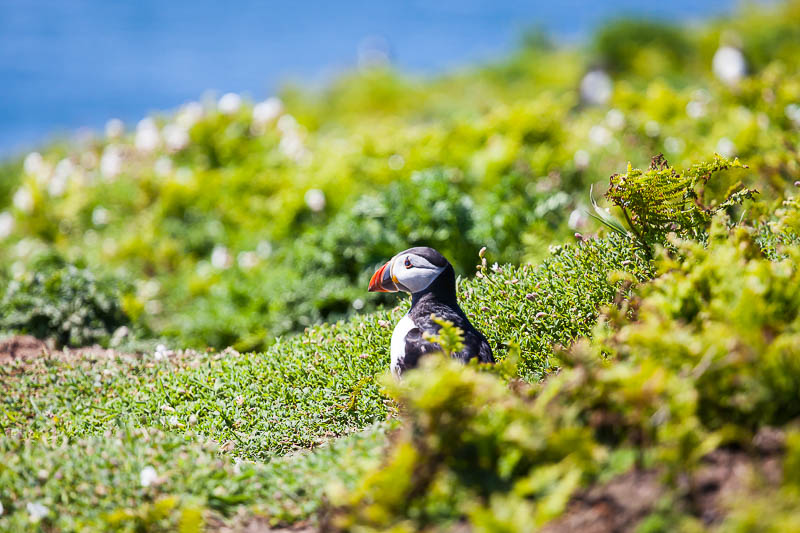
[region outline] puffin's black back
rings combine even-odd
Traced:
[[[466,362],[476,356],[481,363],[494,363],[492,350],[485,336],[472,325],[458,304],[456,293],[455,273],[451,264],[435,249],[424,247],[408,249],[407,252],[422,256],[436,266],[445,266],[444,271],[423,291],[412,295],[412,306],[408,314],[416,326],[406,337],[406,347],[403,367],[412,368],[416,366],[419,359],[423,354],[440,350],[439,346],[424,340],[422,334],[426,332],[434,334],[441,328],[431,318],[432,314],[451,322],[464,331],[464,349],[452,356],[464,362]]]

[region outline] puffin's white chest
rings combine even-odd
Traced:
[[[395,377],[399,377],[400,371],[398,366],[403,360],[405,356],[405,338],[409,331],[416,327],[410,316],[407,313],[398,323],[394,329],[391,340],[390,350],[391,358],[391,371]]]

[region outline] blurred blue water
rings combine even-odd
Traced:
[[[675,20],[697,19],[730,10],[734,0],[677,0],[655,3],[632,0],[586,1],[457,0],[329,1],[298,0],[282,2],[247,0],[228,2],[206,0],[0,0],[0,155],[24,150],[52,135],[87,127],[99,129],[111,116],[134,122],[152,110],[173,108],[186,101],[198,99],[206,90],[244,92],[257,99],[270,95],[286,78],[319,84],[339,70],[356,66],[358,45],[368,36],[380,36],[388,42],[393,62],[406,70],[429,73],[495,57],[512,48],[523,29],[538,24],[560,39],[579,39],[602,21],[619,14],[643,14]]]

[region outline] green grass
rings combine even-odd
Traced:
[[[337,440],[310,453],[299,453],[262,463],[231,460],[230,456],[220,453],[216,444],[203,442],[196,436],[180,436],[155,429],[118,428],[96,437],[80,438],[55,438],[45,441],[22,441],[6,437],[0,438],[0,501],[4,509],[0,517],[0,531],[28,531],[34,528],[28,505],[43,505],[47,513],[37,525],[47,530],[74,531],[122,531],[167,530],[198,531],[204,519],[228,521],[250,517],[263,516],[271,524],[290,523],[311,518],[322,502],[329,486],[351,487],[368,469],[376,467],[386,440],[386,432],[391,426],[384,423],[373,426],[358,434]],[[155,471],[150,484],[145,485],[148,467]]]

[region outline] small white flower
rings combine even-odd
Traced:
[[[158,479],[158,475],[154,467],[150,466],[145,466],[140,473],[140,482],[143,487],[148,487],[155,483]]]
[[[25,173],[31,176],[38,176],[45,165],[44,164],[44,160],[40,153],[36,152],[32,152],[25,157],[23,166]]]
[[[612,138],[612,134],[605,126],[595,125],[590,129],[589,134],[589,140],[594,144],[600,146],[605,146],[609,144]]]
[[[105,134],[108,138],[112,139],[116,139],[120,138],[124,134],[125,128],[123,121],[117,118],[113,118],[108,120],[105,126]]]
[[[30,502],[26,504],[26,509],[30,516],[30,520],[35,523],[41,521],[41,519],[46,517],[49,513],[49,509],[44,505],[40,503],[36,502]]]
[[[116,177],[122,171],[122,157],[120,148],[114,145],[110,145],[106,147],[100,160],[100,171],[103,176],[109,179]]]
[[[612,81],[608,74],[602,70],[597,69],[589,72],[584,76],[580,83],[580,95],[585,102],[595,105],[601,105],[606,103],[610,98],[612,93],[613,85]]]
[[[0,215],[0,239],[4,239],[10,235],[14,228],[14,218],[12,214],[8,212],[2,212]]]
[[[686,104],[686,111],[687,115],[691,118],[696,119],[702,118],[706,114],[705,105],[703,102],[693,100]]]
[[[279,131],[283,134],[295,133],[298,127],[298,124],[296,120],[292,115],[288,114],[284,114],[278,119],[277,123],[277,127]]]
[[[179,421],[177,417],[178,416],[172,416],[168,418],[168,422],[170,426],[174,427],[179,425]]]
[[[398,154],[394,154],[389,157],[388,162],[389,169],[397,171],[400,170],[404,167],[405,163],[404,157]]]
[[[227,269],[232,265],[233,259],[229,251],[225,246],[219,245],[214,247],[211,256],[211,263],[214,268],[219,269]]]
[[[222,114],[230,115],[236,113],[240,109],[242,102],[241,96],[235,93],[230,92],[223,95],[218,102],[218,109]]]
[[[275,97],[271,97],[266,100],[255,105],[252,112],[253,122],[259,125],[264,125],[272,122],[278,119],[284,111],[284,107],[282,101]]]
[[[167,358],[169,354],[167,349],[165,345],[159,343],[156,347],[154,354],[154,359],[158,360],[162,360]]]
[[[257,253],[252,251],[246,251],[238,254],[237,258],[237,262],[240,268],[247,270],[252,268],[256,266],[259,261],[259,257]]]
[[[258,244],[256,248],[256,252],[260,258],[265,259],[271,255],[272,251],[272,246],[270,242],[265,240],[261,240]]]
[[[568,221],[568,226],[573,230],[584,228],[587,222],[587,218],[586,215],[582,209],[575,208],[570,214]]]
[[[189,129],[202,118],[204,111],[203,106],[197,102],[189,102],[182,107],[176,118],[176,122],[185,129]]]
[[[621,130],[625,125],[625,116],[621,110],[615,109],[610,109],[606,115],[606,122],[608,126],[615,130]]]
[[[590,160],[590,155],[587,150],[580,149],[575,152],[573,159],[575,164],[577,168],[582,169],[586,168],[589,164]]]
[[[109,220],[109,211],[101,206],[97,206],[92,212],[92,223],[96,226],[103,226],[107,224]]]
[[[358,298],[352,302],[352,305],[355,310],[362,310],[365,304],[364,300],[360,298]]]
[[[56,197],[61,196],[67,188],[69,181],[75,170],[75,166],[70,159],[64,158],[56,166],[52,177],[48,186],[48,191],[51,196]]]
[[[171,158],[167,156],[160,156],[156,161],[154,165],[154,170],[155,174],[161,177],[165,177],[171,174],[173,167],[173,163]]]
[[[150,152],[156,149],[160,142],[160,135],[158,127],[153,119],[148,117],[141,120],[137,125],[134,144],[138,150],[144,152]]]
[[[712,60],[712,69],[716,77],[721,81],[729,85],[733,85],[739,82],[746,75],[747,67],[746,60],[742,52],[737,48],[730,46],[722,46],[715,53]]]
[[[187,147],[190,142],[190,137],[187,129],[177,124],[169,124],[164,127],[163,134],[165,143],[168,149],[175,152],[179,151]]]
[[[295,131],[290,133],[285,133],[281,139],[279,146],[280,151],[286,156],[298,162],[302,160],[307,155],[307,151],[300,136]]]
[[[800,104],[793,103],[786,106],[785,109],[785,114],[791,121],[795,123],[795,125],[800,126]]]
[[[644,126],[645,132],[647,136],[652,137],[656,137],[660,134],[661,128],[660,124],[657,121],[651,120],[646,122]]]
[[[305,194],[304,199],[306,204],[311,210],[315,212],[319,212],[323,210],[326,204],[326,198],[324,192],[319,189],[309,189]]]
[[[19,210],[26,213],[30,213],[33,209],[34,201],[33,196],[29,188],[25,185],[22,185],[16,192],[13,197],[13,205]]]
[[[722,137],[718,142],[716,146],[716,150],[720,155],[724,157],[729,158],[734,156],[736,152],[736,148],[733,142],[727,137]]]
[[[388,41],[383,37],[379,35],[365,37],[358,45],[357,52],[357,59],[359,68],[364,69],[370,69],[385,66],[390,63],[390,49]]]
[[[664,140],[664,144],[665,150],[671,153],[678,154],[684,150],[685,144],[682,139],[670,136]]]

